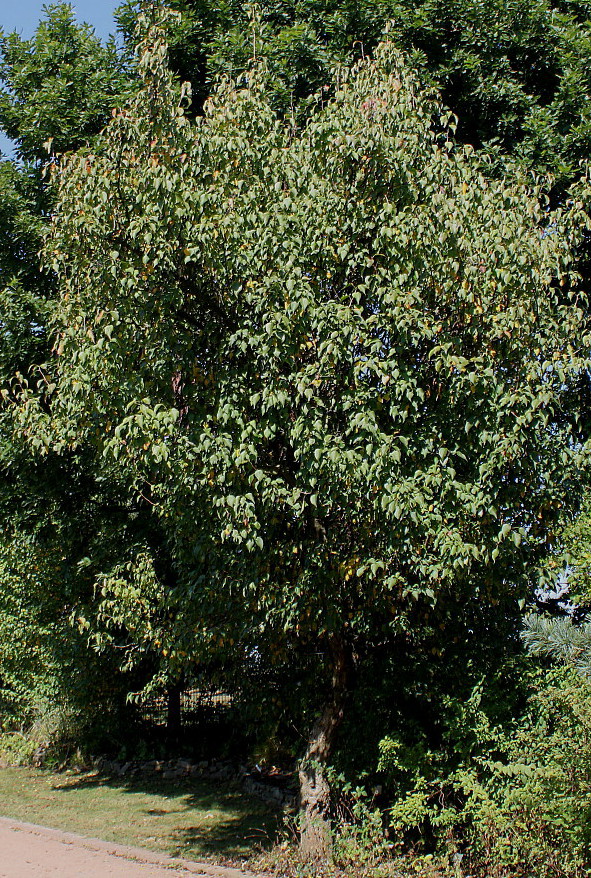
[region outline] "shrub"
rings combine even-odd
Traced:
[[[438,851],[457,863],[459,855],[471,873],[492,878],[514,876],[534,878],[583,878],[591,863],[591,684],[568,668],[539,673],[533,680],[532,692],[524,715],[507,730],[492,727],[480,706],[477,692],[467,705],[464,714],[466,736],[474,736],[475,748],[462,765],[448,776],[443,772],[430,776],[424,768],[416,771],[412,784],[390,809],[390,825],[400,841],[414,839],[425,848],[431,842]],[[381,767],[391,778],[400,773],[402,762],[400,748],[388,738],[381,744]]]

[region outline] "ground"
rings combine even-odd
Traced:
[[[258,878],[251,873],[171,858],[144,850],[87,838],[58,830],[46,828],[5,818],[0,818],[0,849],[2,856],[0,863],[0,878],[192,878]]]
[[[21,767],[0,769],[0,816],[25,821],[119,844],[146,848],[161,854],[217,864],[236,865],[274,845],[282,820],[282,813],[248,796],[235,784],[219,782],[207,783],[197,779],[165,780],[156,776],[115,778],[92,772],[54,772]]]

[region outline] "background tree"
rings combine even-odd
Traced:
[[[251,5],[231,0],[221,3],[204,0],[171,0],[170,6],[181,13],[181,19],[171,30],[171,63],[182,79],[192,81],[197,110],[203,105],[217,74],[235,76],[249,67],[252,57],[264,57],[269,73],[268,86],[273,106],[288,117],[307,112],[301,102],[331,82],[333,68],[372,53],[389,21],[393,24],[388,37],[408,55],[410,63],[417,66],[424,82],[438,87],[444,103],[460,118],[456,136],[461,142],[514,154],[531,170],[553,173],[561,183],[577,175],[580,161],[588,158],[590,143],[590,8],[589,1],[513,0],[483,4],[469,0],[422,0],[418,3],[407,0],[268,0]],[[139,3],[125,2],[119,9],[116,19],[132,44]]]
[[[40,272],[39,257],[43,232],[54,200],[48,186],[47,164],[51,156],[86,145],[106,122],[113,106],[121,101],[131,84],[112,42],[104,47],[88,25],[77,26],[71,6],[62,3],[50,5],[33,38],[24,41],[17,33],[0,35],[0,128],[14,143],[14,158],[0,161],[2,245],[0,249],[0,283],[3,287],[1,353],[3,387],[16,372],[42,360],[47,307],[53,291],[51,274]]]
[[[0,411],[0,564],[1,592],[0,627],[13,636],[4,639],[0,657],[5,725],[26,723],[48,708],[49,696],[78,710],[86,697],[88,714],[93,712],[99,688],[104,699],[103,716],[112,693],[107,694],[102,682],[113,677],[113,657],[98,660],[70,625],[72,609],[92,592],[93,582],[76,564],[107,537],[106,521],[121,521],[124,502],[116,489],[95,481],[93,474],[93,453],[86,449],[74,457],[49,456],[42,464],[14,437],[12,420],[6,405]],[[16,374],[39,376],[38,367],[49,355],[51,342],[45,330],[56,292],[53,274],[41,271],[39,253],[55,201],[46,165],[59,153],[90,143],[131,84],[112,42],[104,47],[88,25],[77,26],[69,4],[50,5],[32,40],[22,40],[16,33],[0,37],[0,128],[14,140],[14,156],[0,161],[0,385],[8,401]]]
[[[0,76],[3,86],[0,92],[0,126],[15,144],[17,155],[21,161],[41,165],[46,162],[49,154],[59,154],[87,144],[105,124],[113,108],[129,88],[129,74],[117,53],[113,38],[104,45],[88,24],[77,25],[71,5],[67,3],[55,3],[47,5],[45,14],[31,40],[23,39],[16,33],[2,34],[1,47]]]

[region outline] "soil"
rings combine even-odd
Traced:
[[[264,878],[243,871],[167,857],[143,849],[124,846],[72,834],[6,818],[0,818],[0,878]]]

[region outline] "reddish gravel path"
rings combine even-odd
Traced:
[[[174,859],[142,849],[123,846],[0,817],[0,878],[264,878],[237,870],[201,864],[179,859]]]

